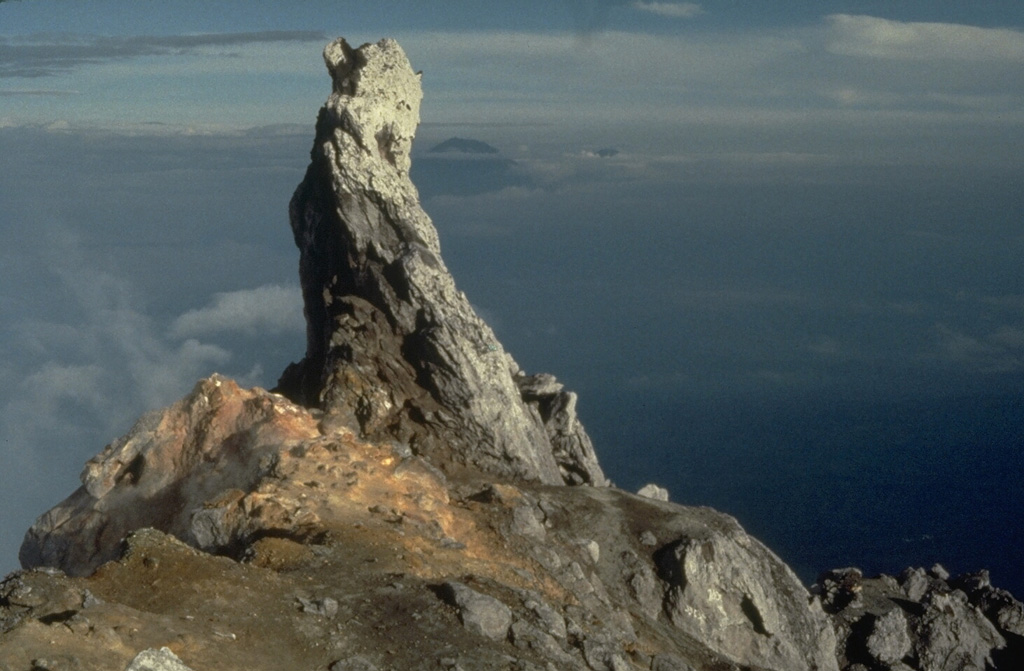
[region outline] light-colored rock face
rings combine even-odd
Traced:
[[[817,601],[811,601],[795,574],[766,548],[748,535],[734,531],[728,534],[715,532],[686,537],[662,549],[657,556],[661,577],[671,585],[666,598],[666,608],[672,622],[681,630],[703,641],[713,649],[739,663],[795,671],[836,668],[834,634],[830,623]]]
[[[131,661],[125,671],[191,671],[167,646],[159,649],[148,649],[141,652]]]
[[[65,654],[91,661],[98,631],[105,637],[104,668],[122,668],[143,649],[167,646],[188,668],[248,669],[323,668],[357,656],[378,668],[418,668],[417,660],[451,658],[463,668],[499,669],[518,658],[529,669],[665,669],[681,658],[694,669],[723,669],[737,664],[781,671],[835,668],[815,655],[834,645],[824,617],[786,567],[724,514],[634,496],[612,488],[544,486],[535,483],[483,480],[469,471],[449,477],[399,443],[367,443],[346,427],[326,428],[319,415],[280,396],[214,376],[201,382],[183,401],[150,416],[88,463],[80,490],[38,520],[28,534],[21,555],[27,566],[49,565],[82,579],[32,572],[0,585],[0,660],[12,645],[29,660],[57,640]],[[690,626],[679,613],[705,619],[709,625]],[[401,652],[390,643],[401,630]]]
[[[326,47],[324,56],[334,89],[320,113],[310,166],[290,205],[291,226],[300,252],[300,273],[307,319],[307,350],[304,360],[285,371],[278,388],[298,402],[325,410],[327,424],[349,426],[369,438],[399,440],[440,465],[463,465],[497,475],[526,478],[552,484],[606,484],[592,446],[575,413],[575,396],[559,389],[521,391],[519,382],[527,379],[461,293],[441,259],[437,231],[419,203],[416,189],[408,177],[409,153],[419,118],[420,80],[397,43],[390,39],[354,49],[339,39]]]
[[[954,591],[948,594],[934,593],[930,595],[924,615],[920,622],[919,629],[922,642],[918,651],[922,671],[985,671],[992,666],[992,651],[1006,646],[1006,642],[992,623],[977,609],[970,604],[966,595],[960,591]]]
[[[407,58],[397,43],[389,39],[354,50],[342,38],[329,44],[324,50],[324,60],[333,81],[333,92],[325,107],[336,116],[338,125],[348,125],[344,134],[366,147],[376,146],[379,158],[392,165],[400,174],[407,174],[411,163],[409,156],[419,119],[419,110],[422,94],[419,74],[413,73]]]
[[[871,633],[866,640],[866,648],[869,655],[880,663],[887,665],[894,665],[910,654],[912,647],[912,641],[909,634],[908,623],[906,617],[900,609],[896,608],[876,620]]]

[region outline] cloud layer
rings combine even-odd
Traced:
[[[149,36],[98,36],[64,35],[0,36],[0,78],[43,78],[66,73],[87,66],[113,62],[121,62],[156,56],[179,56],[211,47],[236,47],[258,44],[326,42],[328,38],[324,33],[313,31],[264,31],[257,32],[197,35]]]
[[[428,123],[549,124],[554,138],[570,133],[598,133],[612,128],[677,154],[706,144],[722,151],[842,156],[889,162],[898,156],[955,162],[1015,159],[1008,139],[1024,133],[1024,82],[1017,75],[1024,56],[1024,32],[948,23],[907,22],[862,15],[834,14],[804,26],[722,30],[700,29],[684,35],[608,29],[582,37],[574,32],[470,31],[414,32],[398,35],[415,68],[425,70],[423,119]],[[328,82],[319,64],[319,50],[326,37],[318,32],[278,32],[117,38],[36,36],[0,38],[0,84],[0,96],[17,98],[21,104],[0,116],[0,126],[50,122],[122,125],[143,120],[196,129],[305,122],[327,94]],[[631,13],[692,18],[702,9],[694,3],[632,3]],[[600,145],[622,143],[611,137]]]
[[[992,62],[1024,62],[1024,32],[1014,29],[990,28],[944,23],[904,22],[868,16],[837,14],[826,17],[827,26],[828,50],[832,53],[848,56],[898,60],[925,61],[935,64],[959,61],[979,63]]]
[[[704,13],[704,11],[699,4],[693,3],[649,2],[638,1],[632,4],[632,8],[642,11],[669,18],[691,18]]]
[[[197,338],[234,331],[238,331],[250,336],[271,335],[294,331],[297,324],[303,323],[301,293],[297,287],[284,287],[273,285],[267,285],[254,289],[215,294],[210,304],[205,307],[184,313],[173,321],[170,331],[171,335],[178,338]]]

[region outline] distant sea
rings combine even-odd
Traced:
[[[649,481],[667,487],[675,503],[710,506],[731,515],[792,567],[806,584],[812,584],[822,570],[856,565],[867,574],[898,574],[904,567],[941,564],[953,574],[990,569],[993,583],[1024,599],[1024,398],[1001,395],[877,402],[810,399],[777,403],[659,398],[644,396],[593,397],[581,396],[581,416],[593,438],[605,470],[618,486],[633,491]]]

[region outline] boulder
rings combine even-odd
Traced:
[[[711,529],[683,537],[659,549],[655,554],[659,575],[667,584],[664,605],[669,618],[676,627],[733,661],[745,665],[794,671],[836,668],[834,632],[818,600],[811,599],[793,572],[765,547],[738,528],[721,531]]]
[[[888,666],[892,666],[910,654],[912,647],[912,643],[909,633],[907,620],[901,609],[895,608],[888,613],[876,619],[871,632],[866,641],[867,650],[871,657],[881,664]]]
[[[661,501],[669,501],[669,494],[668,490],[658,485],[650,483],[643,486],[637,492],[638,495],[643,497]]]
[[[460,620],[467,630],[494,640],[505,640],[512,624],[512,612],[507,606],[497,599],[476,591],[460,582],[445,582],[441,589],[443,597],[458,609]]]
[[[131,662],[125,671],[191,671],[167,646],[159,649],[150,649],[140,652]]]

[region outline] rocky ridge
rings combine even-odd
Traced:
[[[290,206],[308,323],[306,357],[286,370],[276,391],[243,388],[219,375],[200,381],[184,400],[147,416],[85,465],[82,487],[45,515],[25,534],[21,570],[0,582],[0,671],[99,669],[327,669],[334,671],[401,669],[563,669],[685,671],[794,671],[1010,668],[1019,649],[1024,606],[977,575],[955,579],[914,571],[899,579],[865,579],[853,570],[825,573],[812,595],[780,559],[722,512],[672,504],[665,489],[648,485],[639,496],[609,487],[575,411],[576,398],[551,376],[523,373],[460,293],[441,261],[437,236],[408,178],[409,149],[418,119],[419,79],[394,41],[353,48],[340,39],[324,50],[334,90],[320,113],[310,167]]]
[[[327,425],[357,425],[365,437],[397,440],[439,464],[462,464],[500,475],[556,484],[606,484],[588,436],[575,417],[575,397],[549,376],[525,376],[460,291],[442,261],[437,232],[419,202],[416,189],[409,177],[411,146],[419,120],[420,80],[397,43],[389,39],[354,50],[342,39],[327,46],[324,55],[334,88],[318,117],[310,165],[290,204],[291,225],[300,253],[300,273],[307,323],[307,356],[284,373],[278,388],[298,403],[323,408]]]
[[[88,668],[121,668],[143,649],[167,647],[193,669],[351,668],[337,663],[362,658],[367,669],[564,669],[836,669],[833,630],[826,615],[788,567],[726,515],[704,508],[687,508],[605,487],[569,487],[460,471],[450,477],[402,444],[368,442],[347,426],[324,430],[325,414],[261,389],[242,389],[229,379],[216,376],[203,381],[181,402],[146,418],[87,465],[82,489],[40,519],[27,536],[22,556],[25,566],[52,567],[11,575],[0,590],[0,645],[10,669],[27,669],[56,645]]]

